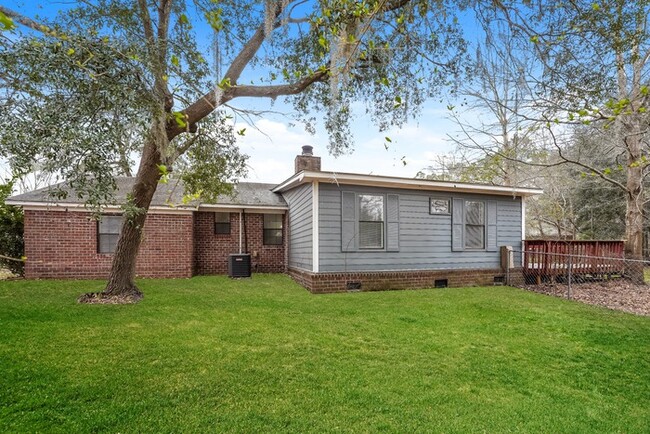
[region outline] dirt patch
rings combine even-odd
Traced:
[[[636,285],[625,279],[616,279],[599,282],[592,282],[573,284],[571,290],[572,290],[571,299],[588,304],[601,306],[630,313],[641,315],[650,316],[650,286],[644,285]],[[565,298],[567,298],[567,285],[553,284],[547,284],[543,285],[526,285],[521,288],[543,294]]]

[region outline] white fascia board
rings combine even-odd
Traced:
[[[321,183],[344,184],[403,189],[410,189],[424,191],[437,191],[488,194],[508,196],[528,196],[542,194],[543,190],[539,189],[475,184],[407,178],[343,173],[303,171],[295,175],[273,189],[274,192],[281,192],[306,182],[317,181]]]
[[[279,193],[287,190],[303,183],[304,175],[306,173],[316,173],[314,172],[309,172],[301,171],[286,180],[271,190],[271,191],[275,193]]]
[[[218,211],[229,212],[252,211],[256,213],[267,214],[285,214],[289,207],[284,206],[278,206],[276,207],[260,205],[224,204],[200,204],[197,211],[203,211],[220,212]]]
[[[88,208],[84,204],[72,203],[49,203],[6,200],[5,203],[8,205],[23,207],[24,210],[35,210],[58,211],[87,212],[92,212],[92,210]],[[151,214],[190,214],[196,210],[196,208],[190,207],[169,207],[151,206],[147,212]],[[101,212],[121,212],[124,210],[119,206],[113,205],[101,206]]]

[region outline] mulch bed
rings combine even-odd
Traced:
[[[87,293],[80,296],[77,300],[78,303],[85,304],[133,304],[138,302],[142,299],[142,295],[134,295],[132,294],[120,296],[108,296],[100,292],[94,293]]]
[[[571,299],[588,304],[602,306],[611,309],[618,310],[639,315],[650,316],[650,286],[644,285],[636,285],[625,279],[616,279],[598,282],[577,283],[572,285],[572,294]],[[566,284],[544,284],[540,285],[526,285],[521,288],[531,291],[548,295],[566,298],[568,288]]]

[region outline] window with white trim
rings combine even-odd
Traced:
[[[98,242],[97,249],[98,253],[110,254],[115,252],[118,239],[120,234],[123,221],[123,217],[119,215],[102,215],[97,224],[98,226],[98,236],[97,238]]]
[[[465,249],[485,249],[485,206],[484,202],[478,201],[468,201],[465,202]]]
[[[214,217],[215,222],[214,229],[215,234],[229,235],[231,232],[230,213],[226,212],[215,212]]]
[[[359,249],[384,249],[384,196],[380,195],[358,194],[359,214]]]
[[[283,245],[283,214],[264,214],[263,241],[263,245]]]

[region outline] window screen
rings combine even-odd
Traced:
[[[110,215],[104,215],[98,222],[98,253],[114,253],[117,243],[123,221],[122,216]]]
[[[485,210],[483,202],[475,201],[465,201],[465,248],[470,249],[485,249]]]
[[[230,217],[230,213],[222,212],[216,212],[215,215],[215,234],[230,234],[231,230]]]
[[[283,215],[279,214],[264,214],[263,241],[264,245],[281,245],[283,242],[282,230],[283,226]]]
[[[380,195],[359,195],[359,248],[366,249],[380,249],[384,247],[384,196]]]

